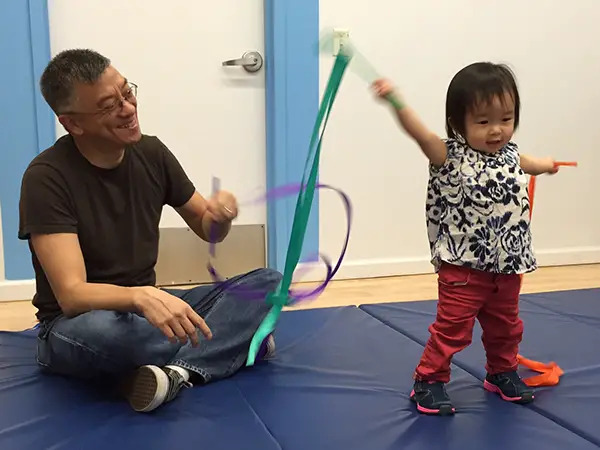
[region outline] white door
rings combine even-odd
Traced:
[[[174,0],[166,3],[162,0],[49,0],[49,19],[52,56],[67,48],[91,48],[109,57],[120,72],[138,85],[139,120],[143,133],[158,136],[178,158],[199,191],[206,196],[210,195],[212,175],[220,177],[222,188],[232,191],[242,201],[263,192],[266,186],[265,139],[265,90],[264,65],[258,72],[249,72],[240,66],[223,66],[223,61],[241,58],[246,51],[257,51],[264,59],[264,33],[263,0],[223,0],[216,2],[201,2]],[[266,206],[262,204],[241,209],[236,225],[252,224],[265,226],[266,220]],[[185,227],[185,223],[169,208],[165,208],[160,227]],[[64,129],[57,123],[57,135],[64,135]]]

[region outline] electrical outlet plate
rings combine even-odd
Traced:
[[[334,28],[333,33],[333,56],[337,56],[341,48],[345,45],[349,38],[349,30],[342,28]]]

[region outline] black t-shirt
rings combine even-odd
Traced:
[[[25,240],[30,238],[31,234],[77,233],[84,258],[88,282],[113,284],[121,286],[152,286],[156,282],[154,270],[158,254],[159,222],[164,204],[177,208],[187,202],[196,190],[175,157],[157,137],[144,136],[137,144],[127,147],[122,162],[115,169],[103,169],[92,165],[77,149],[71,136],[67,135],[58,139],[54,145],[37,156],[30,164],[24,174],[21,188],[19,238]],[[61,314],[61,310],[30,242],[36,281],[36,293],[32,303],[38,308],[37,319],[44,321]]]

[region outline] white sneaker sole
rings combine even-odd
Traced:
[[[157,366],[147,365],[139,368],[134,375],[127,394],[127,398],[132,408],[138,412],[149,412],[155,409],[163,403],[167,395],[169,384],[169,379],[166,373]]]

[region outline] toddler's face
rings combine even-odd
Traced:
[[[496,97],[490,102],[482,102],[476,105],[472,110],[467,113],[465,124],[466,135],[466,139],[469,145],[474,149],[488,153],[494,153],[500,150],[509,142],[513,135],[514,131],[515,108],[513,99],[509,93],[505,93],[502,98]]]

